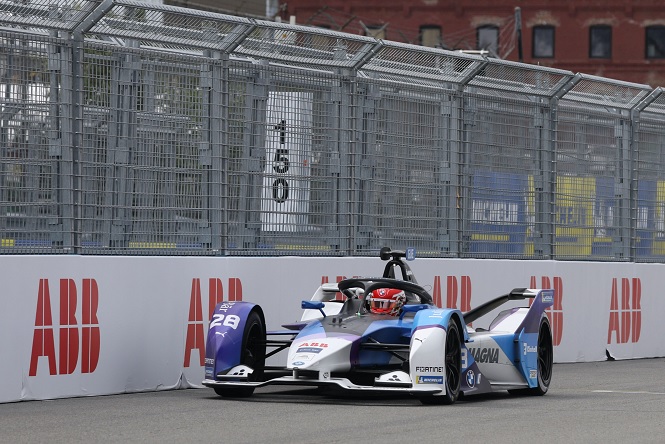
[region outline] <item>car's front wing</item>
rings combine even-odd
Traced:
[[[232,369],[225,375],[218,375],[218,380],[206,379],[201,383],[209,388],[224,387],[252,387],[256,388],[271,385],[284,385],[329,387],[344,390],[377,393],[404,393],[416,395],[433,395],[442,394],[445,390],[443,384],[413,384],[408,374],[400,371],[390,372],[381,376],[375,380],[376,385],[371,386],[355,384],[345,377],[333,377],[327,372],[321,372],[316,376],[312,377],[311,375],[303,376],[295,369],[291,375],[277,377],[263,381],[249,381],[247,377],[237,376],[251,374],[251,369],[245,367],[245,371]]]

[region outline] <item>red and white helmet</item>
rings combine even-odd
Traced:
[[[373,291],[368,295],[367,299],[371,313],[388,314],[396,317],[400,312],[407,299],[404,291],[398,289],[386,288],[382,288]]]

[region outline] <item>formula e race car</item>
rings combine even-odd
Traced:
[[[303,314],[300,322],[284,325],[282,331],[266,331],[264,313],[260,306],[249,302],[223,302],[217,305],[211,319],[207,339],[204,386],[211,387],[222,397],[249,397],[256,388],[272,384],[327,387],[362,392],[409,393],[425,404],[453,404],[461,394],[468,395],[504,390],[514,394],[544,395],[548,390],[553,370],[553,347],[551,329],[545,309],[553,304],[553,291],[518,288],[466,312],[435,306],[431,295],[418,284],[406,260],[406,252],[382,248],[380,258],[387,262],[382,277],[345,279],[337,284],[322,284],[309,301],[302,301]],[[467,326],[508,301],[532,299],[530,306],[503,310],[484,330]],[[285,366],[266,366],[266,358],[288,349]],[[403,276],[396,279],[396,270]]]

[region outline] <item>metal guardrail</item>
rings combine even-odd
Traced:
[[[665,100],[662,89],[565,71],[312,28],[125,0],[0,2],[0,254],[303,255],[372,255],[385,244],[395,248],[415,247],[421,256],[665,262]]]

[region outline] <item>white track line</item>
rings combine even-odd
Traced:
[[[638,391],[631,391],[609,390],[594,390],[591,392],[598,393],[606,393],[627,394],[639,394],[660,395],[665,395],[665,393],[664,392],[660,392]]]

